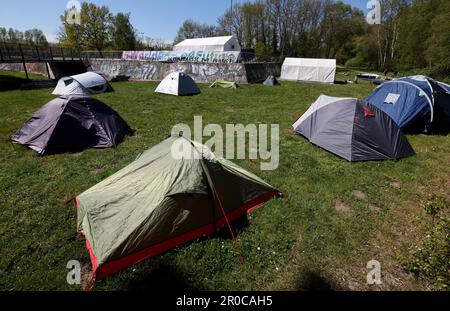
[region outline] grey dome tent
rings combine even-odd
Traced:
[[[132,131],[125,121],[110,107],[98,100],[90,97],[74,96],[56,98],[36,111],[33,115],[11,138],[13,143],[25,145],[42,155],[56,152],[73,151],[91,147],[94,148],[105,148],[117,146],[123,140],[124,136],[132,133]]]
[[[155,91],[156,93],[160,93],[178,96],[192,95],[200,93],[200,90],[194,81],[190,76],[183,72],[173,72],[163,79]]]
[[[57,85],[52,94],[65,96],[72,95],[92,95],[107,92],[114,92],[114,89],[112,87],[104,77],[96,73],[92,72],[87,72],[82,74],[62,78],[58,81]]]
[[[279,83],[275,77],[271,75],[269,76],[268,76],[266,80],[263,83],[263,85],[268,86],[274,86],[279,85]]]
[[[306,138],[312,143],[351,162],[375,160],[399,159],[405,157],[414,155],[413,149],[400,129],[388,115],[374,106],[363,104],[359,99],[331,97],[322,95],[310,107],[293,125],[293,130]]]
[[[260,178],[227,160],[215,157],[207,147],[179,135],[168,138],[140,155],[135,161],[76,197],[78,231],[86,237],[86,244],[96,278],[103,278],[142,261],[205,235],[212,234],[226,225],[231,229],[229,223],[266,202],[280,193]]]

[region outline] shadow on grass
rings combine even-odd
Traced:
[[[1,75],[0,73],[0,91],[7,91],[20,89],[22,85],[26,84],[31,83],[31,80],[30,80],[23,78],[6,75]]]
[[[233,231],[233,233],[236,237],[243,231],[247,228],[249,224],[249,220],[247,216],[247,214],[246,214],[241,217],[237,219],[230,223],[230,225]],[[211,238],[218,237],[222,239],[232,239],[232,237],[229,229],[227,225],[226,225],[210,237],[213,237]]]
[[[332,281],[327,279],[317,271],[306,271],[301,274],[297,282],[296,290],[301,291],[340,291],[345,290]]]
[[[137,275],[128,282],[123,285],[123,290],[138,291],[146,291],[150,290],[155,291],[194,291],[197,289],[188,284],[188,279],[173,266],[167,264],[162,262],[155,261],[157,265],[147,273]]]
[[[135,268],[139,271],[130,276],[128,270],[125,280],[121,282],[120,290],[131,291],[146,291],[150,290],[163,291],[193,291],[202,290],[202,288],[198,288],[189,283],[189,278],[176,268],[178,267],[170,264],[164,254],[161,254],[134,266],[127,268],[127,270]],[[232,239],[228,226],[227,225],[209,237],[206,236],[190,242],[185,245],[212,238]],[[249,222],[247,215],[245,215],[231,223],[231,226],[235,235],[238,236],[240,232],[246,228]],[[146,267],[152,267],[148,269],[146,268],[142,271]]]

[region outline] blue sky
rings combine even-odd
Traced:
[[[230,0],[116,0],[89,0],[98,5],[107,5],[113,13],[122,12],[130,12],[132,22],[141,34],[155,38],[161,38],[167,41],[173,40],[179,27],[184,20],[190,18],[203,23],[214,24],[217,20],[230,5]],[[42,29],[50,41],[54,41],[61,23],[59,17],[65,10],[68,0],[0,0],[0,27],[15,28],[23,31],[32,28],[37,28]],[[367,0],[345,0],[343,1],[365,10]],[[235,2],[243,2],[246,0],[232,0]]]

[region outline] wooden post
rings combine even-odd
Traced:
[[[26,64],[22,48],[21,44],[17,45],[19,46],[19,48],[21,55],[23,65],[27,80],[29,80],[28,72],[27,71]]]
[[[62,56],[63,60],[65,60],[64,52],[62,47],[60,47],[60,49]]]

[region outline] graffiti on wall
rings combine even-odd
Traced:
[[[237,63],[240,59],[241,53],[233,51],[227,52],[198,51],[185,52],[167,51],[123,51],[122,59],[127,60],[144,60],[153,61],[176,62],[193,62],[216,63]]]

